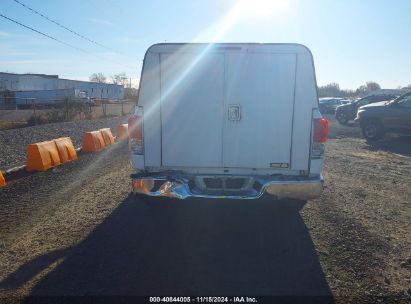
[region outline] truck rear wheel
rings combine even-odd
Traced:
[[[363,134],[367,141],[375,141],[381,139],[383,136],[383,129],[382,124],[377,121],[373,120],[370,120],[365,122],[362,126],[362,130]]]

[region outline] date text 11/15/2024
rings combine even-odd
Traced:
[[[163,302],[168,303],[191,303],[189,302],[198,303],[252,303],[256,303],[259,301],[254,297],[246,297],[240,296],[238,297],[150,297],[149,299],[150,303],[159,303]]]

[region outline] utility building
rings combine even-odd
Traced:
[[[22,74],[6,73],[0,72],[0,92],[9,91],[39,91],[62,90],[73,89],[83,93],[86,97],[102,99],[119,100],[124,99],[124,89],[122,85],[73,80],[59,78],[58,75],[32,74]]]

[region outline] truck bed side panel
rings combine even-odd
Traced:
[[[316,91],[312,59],[311,55],[308,51],[303,54],[298,54],[297,59],[296,84],[295,91],[295,100],[293,125],[292,148],[292,155],[291,168],[294,170],[308,170],[309,159],[310,155],[311,132],[312,116],[312,109],[318,107],[317,102],[317,91]]]
[[[160,79],[160,67],[159,54],[149,52],[146,58],[143,71],[144,77],[142,77],[140,88],[141,88],[139,99],[139,106],[143,106],[144,110],[144,130],[145,152],[145,166],[161,166],[161,132],[160,123],[161,119],[160,114],[160,102],[161,94]]]

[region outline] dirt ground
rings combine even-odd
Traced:
[[[315,301],[344,303],[407,302],[411,299],[411,139],[406,137],[389,137],[377,144],[369,145],[362,139],[360,130],[354,125],[343,127],[331,119],[331,132],[327,147],[325,170],[325,188],[321,197],[303,204],[297,201],[285,200],[277,201],[269,196],[256,201],[190,199],[182,201],[169,201],[161,208],[148,208],[143,199],[130,196],[130,167],[126,145],[118,145],[99,154],[81,156],[79,161],[16,181],[0,190],[0,294],[6,299],[18,300],[30,295],[199,295],[295,295],[326,296]]]
[[[343,127],[330,117],[331,125],[330,139],[327,143],[327,154],[325,166],[325,190],[321,198],[309,202],[302,211],[302,216],[309,229],[329,284],[334,296],[343,297],[348,294],[354,294],[360,296],[373,295],[388,296],[406,296],[410,299],[411,289],[411,137],[402,137],[388,136],[385,140],[373,145],[369,144],[362,138],[360,129],[353,125]]]

